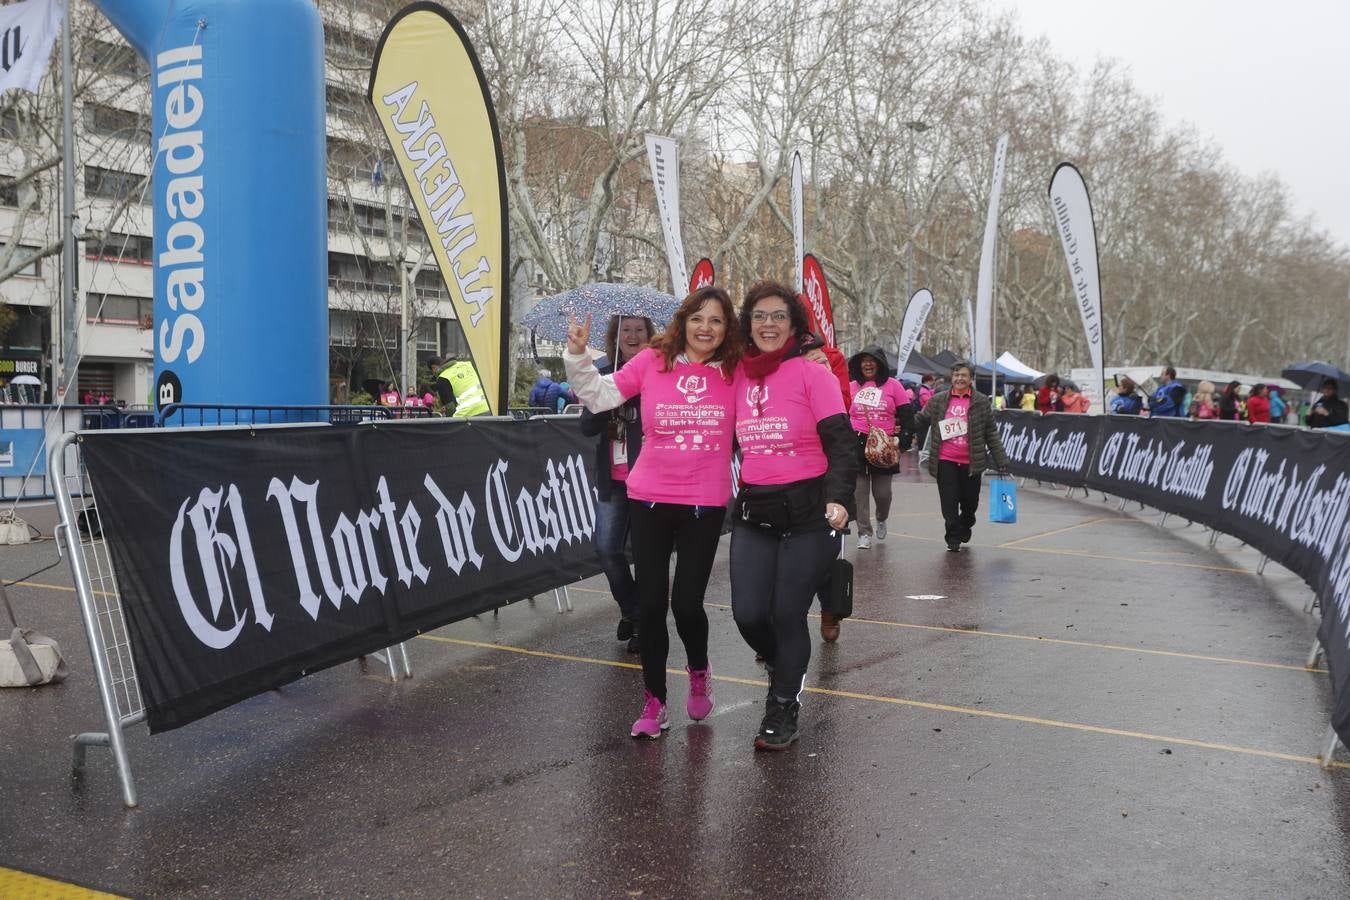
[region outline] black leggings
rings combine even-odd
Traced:
[[[730,558],[733,617],[745,641],[772,666],[770,690],[781,699],[795,699],[800,691],[810,658],[811,644],[807,615],[814,594],[827,575],[829,566],[840,551],[841,535],[822,528],[782,538],[754,527],[737,524],[732,531]]]
[[[673,610],[678,633],[684,645],[690,669],[707,669],[708,620],[703,607],[704,596],[718,546],[725,508],[659,503],[652,506],[642,501],[629,499],[631,537],[638,596],[639,645],[645,687],[664,703],[666,699],[666,664],[670,647],[666,622],[668,610]],[[677,553],[673,585],[670,576],[671,552]]]
[[[937,481],[940,502],[945,528],[945,538],[947,542],[960,541],[974,528],[979,503],[982,483],[980,475],[972,475],[969,464],[962,464],[940,459],[938,464]]]

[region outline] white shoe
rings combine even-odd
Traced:
[[[887,534],[887,525],[885,521],[878,521],[875,530],[875,536],[877,541],[885,541]]]
[[[872,539],[870,535],[863,534],[859,536],[857,546],[859,550],[866,550],[871,548],[872,544]]]

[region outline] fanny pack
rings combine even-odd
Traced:
[[[823,529],[829,527],[824,517],[823,478],[814,478],[782,485],[744,485],[738,495],[734,516],[736,522],[760,529],[780,536],[807,529],[816,524]]]

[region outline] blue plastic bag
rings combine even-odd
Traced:
[[[1010,479],[995,478],[990,480],[990,519],[991,523],[1014,524],[1017,520],[1017,489],[1016,482]]]

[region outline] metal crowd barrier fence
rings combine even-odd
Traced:
[[[172,404],[159,413],[147,407],[122,408],[114,405],[0,405],[0,501],[54,499],[55,485],[45,461],[56,443],[66,432],[159,427],[224,426],[238,423],[275,424],[321,423],[343,425],[376,420],[432,419],[435,414],[429,408],[369,406],[293,406]]]
[[[81,733],[73,737],[72,774],[77,778],[82,777],[88,746],[109,747],[113,753],[124,804],[129,808],[139,805],[124,736],[124,730],[144,721],[146,713],[139,686],[119,589],[99,516],[97,499],[88,479],[79,450],[80,434],[64,433],[51,449],[47,462],[61,520],[55,529],[58,552],[68,559],[93,664],[106,731]],[[401,643],[375,656],[388,664],[393,681],[413,677],[406,646]],[[257,428],[266,426],[239,425],[227,428]],[[328,427],[327,423],[312,423],[317,427]]]
[[[528,406],[524,407],[515,407],[509,408],[508,412],[511,418],[518,420],[524,420],[538,416],[554,414],[554,411],[546,407],[541,407]]]
[[[427,419],[434,417],[433,411],[425,407],[412,407],[308,405],[188,404],[168,404],[160,412],[154,424],[165,427],[225,426],[239,424],[300,424],[320,422],[337,425],[354,424],[371,420]]]
[[[1343,439],[1350,441],[1350,434],[1338,429],[1313,429],[1308,426],[1284,423],[1254,423],[1242,421],[1211,419],[1203,421],[1208,425],[1241,428],[1260,428],[1275,431],[1317,431],[1322,433],[1342,435]],[[1329,724],[1318,754],[1318,760],[1323,767],[1330,767],[1337,749],[1343,745],[1333,724]],[[1326,655],[1319,637],[1315,636],[1304,667],[1313,670]],[[1310,596],[1303,609],[1305,616],[1321,610],[1321,603],[1315,591],[1310,591]],[[1215,525],[1205,525],[1205,530],[1209,532],[1208,549],[1215,549],[1223,529]],[[1263,551],[1255,571],[1256,576],[1263,576],[1270,559]],[[1168,518],[1174,514],[1161,509],[1155,527],[1165,528]],[[1070,486],[1065,493],[1065,498],[1071,498],[1076,490],[1083,489],[1086,499],[1090,498],[1090,489]],[[1124,512],[1130,500],[1121,496],[1116,507],[1117,512]],[[1039,485],[1047,483],[1034,476],[1021,476],[1018,481],[1024,485],[1029,477]],[[1139,417],[1106,413],[1105,418],[1132,419]],[[1028,412],[1038,416],[1047,415],[1034,410],[1009,410],[1006,412]],[[1149,508],[1141,501],[1136,501],[1141,512]],[[1185,528],[1195,524],[1191,519],[1185,519]],[[1103,501],[1109,502],[1108,494],[1102,491]],[[1248,545],[1242,540],[1242,547]]]
[[[97,430],[121,427],[121,409],[107,405],[79,406],[68,405],[0,405],[0,500],[50,500],[53,496],[53,482],[47,466],[48,455],[64,433],[76,430]]]

